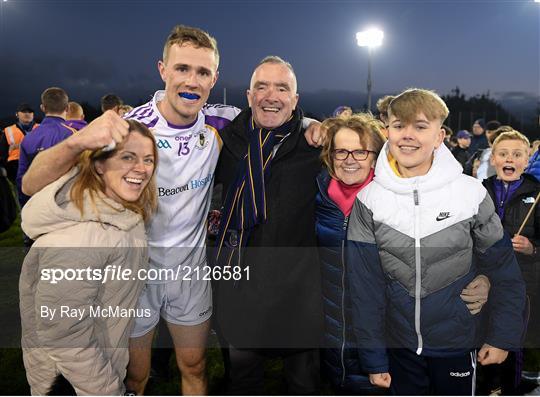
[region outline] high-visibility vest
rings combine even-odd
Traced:
[[[5,128],[4,132],[6,136],[9,147],[9,152],[7,162],[12,161],[19,160],[20,152],[20,145],[25,135],[18,127],[16,124],[10,126]],[[34,130],[38,125],[37,123],[33,127]]]

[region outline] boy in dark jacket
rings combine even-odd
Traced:
[[[484,184],[495,204],[496,209],[505,230],[512,237],[512,242],[516,257],[521,268],[530,302],[530,313],[525,346],[537,349],[540,345],[540,318],[539,314],[540,300],[540,271],[539,267],[540,259],[540,208],[537,204],[521,231],[520,228],[532,206],[534,205],[540,191],[540,183],[532,175],[523,172],[527,166],[529,142],[525,135],[513,130],[500,134],[494,142],[490,161],[497,174],[485,180]],[[501,366],[500,371],[503,394],[521,394],[519,387],[523,357],[520,351],[509,355],[508,361]],[[531,354],[530,349],[525,349],[525,353]]]

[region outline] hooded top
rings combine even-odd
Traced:
[[[491,319],[486,341],[493,346],[509,349],[519,346],[523,323],[521,314],[525,304],[524,284],[508,237],[503,237],[503,230],[491,199],[479,181],[462,174],[460,166],[444,144],[435,150],[432,166],[426,175],[401,179],[394,171],[388,159],[388,142],[377,160],[374,181],[359,193],[350,218],[348,233],[348,259],[354,329],[364,367],[369,373],[380,373],[389,371],[385,348],[407,348],[421,355],[442,357],[467,353],[476,345],[476,317],[472,316],[460,296],[462,289],[479,273],[487,274],[492,284],[490,295]]]
[[[71,383],[79,395],[118,395],[124,392],[123,382],[128,361],[128,342],[134,316],[145,316],[135,308],[144,283],[136,272],[147,267],[146,239],[142,217],[101,194],[93,207],[87,193],[84,198],[84,213],[83,217],[70,199],[68,194],[79,170],[74,169],[33,196],[22,211],[22,225],[24,232],[36,241],[24,260],[19,283],[22,332],[22,344],[27,378],[34,394],[45,395],[58,371]],[[122,280],[113,276],[112,269],[131,271],[131,276]],[[43,308],[47,310],[48,316],[43,316]],[[64,279],[52,278],[65,275]]]

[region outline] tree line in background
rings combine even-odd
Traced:
[[[540,139],[540,120],[538,116],[532,117],[516,116],[505,109],[494,99],[490,97],[489,91],[485,94],[478,95],[467,98],[457,86],[450,94],[442,97],[450,110],[450,114],[445,123],[455,132],[465,129],[471,131],[473,122],[477,119],[482,118],[487,122],[495,119],[505,125],[509,125],[528,136],[531,140]],[[537,115],[540,114],[540,105],[538,105]]]
[[[478,118],[482,118],[487,122],[493,120],[497,120],[503,124],[511,126],[528,136],[531,140],[540,139],[540,103],[537,108],[537,116],[533,117],[529,117],[517,116],[508,111],[494,99],[490,97],[489,90],[487,93],[469,97],[465,96],[457,86],[449,94],[442,97],[450,110],[450,115],[445,123],[455,132],[464,129],[471,131],[473,122]],[[95,106],[86,101],[81,103],[85,114],[85,120],[89,122],[101,115],[99,103]],[[4,128],[9,125],[15,122],[15,116],[10,116],[0,119],[0,128]],[[312,117],[320,120],[322,115],[310,111],[310,109],[305,109],[307,117]],[[135,103],[129,104],[135,107],[141,105],[148,101],[141,98]],[[42,115],[36,113],[36,120],[42,120]]]

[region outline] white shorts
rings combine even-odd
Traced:
[[[170,281],[158,284],[146,284],[144,287],[138,302],[138,309],[149,309],[150,313],[150,317],[136,317],[134,327],[130,337],[139,337],[145,335],[158,325],[160,315],[166,322],[178,325],[193,326],[198,325],[208,320],[212,314],[212,291],[210,281],[208,280],[192,278],[191,280],[184,280],[181,278],[178,280]]]

